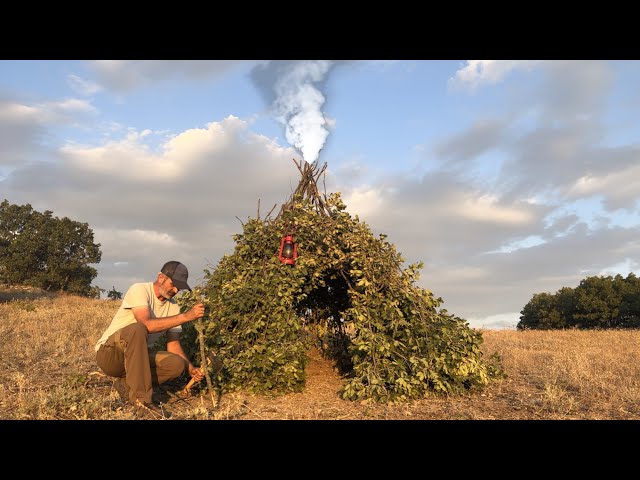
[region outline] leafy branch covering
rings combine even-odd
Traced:
[[[481,351],[482,333],[471,329],[465,320],[438,309],[443,300],[417,285],[422,262],[402,268],[404,260],[384,234],[375,237],[366,223],[348,213],[339,193],[320,195],[316,182],[324,170],[300,161],[301,183],[275,218],[250,218],[243,226],[243,232],[234,236],[236,245],[233,253],[223,257],[212,271],[205,270],[205,283],[179,299],[184,308],[203,300],[207,308],[204,323],[205,347],[223,358],[224,367],[213,382],[224,391],[243,389],[261,394],[294,392],[304,389],[308,348],[314,344],[321,348],[327,358],[332,358],[346,377],[341,396],[350,400],[396,402],[423,397],[433,393],[454,393],[486,385],[492,376],[501,375],[497,355],[486,362]],[[277,256],[281,237],[293,232],[299,255],[294,266],[282,264]],[[193,339],[191,355],[198,353],[195,327],[188,324],[183,329]]]

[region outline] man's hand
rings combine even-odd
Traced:
[[[193,365],[189,365],[189,373],[195,382],[199,382],[204,376],[204,369],[202,368],[195,368]]]
[[[203,317],[205,309],[205,307],[203,303],[199,303],[194,305],[191,309],[186,312],[192,321],[193,320]]]
[[[191,378],[186,386],[182,391],[178,392],[178,396],[183,397],[190,395],[190,390],[195,383],[200,381],[204,376],[204,368],[195,368],[190,362],[188,366],[188,371],[192,378]]]

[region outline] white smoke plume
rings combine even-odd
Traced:
[[[256,66],[251,73],[254,82],[266,96],[271,106],[275,118],[284,125],[287,141],[297,149],[308,163],[316,161],[329,133],[326,127],[327,122],[321,108],[325,102],[325,97],[321,90],[326,78],[335,62],[324,60],[305,60],[303,61],[273,61]]]

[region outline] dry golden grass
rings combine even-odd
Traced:
[[[329,360],[323,359],[317,351],[311,351],[307,374],[307,385],[303,392],[271,398],[237,392],[223,395],[217,408],[213,407],[210,396],[195,389],[193,396],[182,400],[171,394],[167,408],[173,419],[448,419],[640,419],[640,331],[485,331],[483,347],[487,355],[497,352],[501,357],[507,378],[496,381],[483,390],[456,397],[433,397],[398,405],[364,404],[341,400],[337,393],[343,382]],[[50,295],[27,289],[3,290],[0,294],[0,353],[3,367],[0,371],[0,419],[135,419],[132,408],[122,404],[113,386],[113,380],[101,374],[96,364],[93,346],[111,320],[120,302]]]

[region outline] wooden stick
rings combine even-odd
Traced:
[[[195,380],[192,376],[191,378],[186,386],[185,385],[184,391],[185,393],[189,393],[190,390],[195,382]]]
[[[205,352],[204,337],[204,328],[202,318],[197,319],[197,327],[199,336],[201,359],[201,368],[204,368],[205,376],[210,395],[211,395],[212,405],[215,410],[216,407],[216,401],[214,400],[212,384],[208,370],[208,365],[206,356]]]

